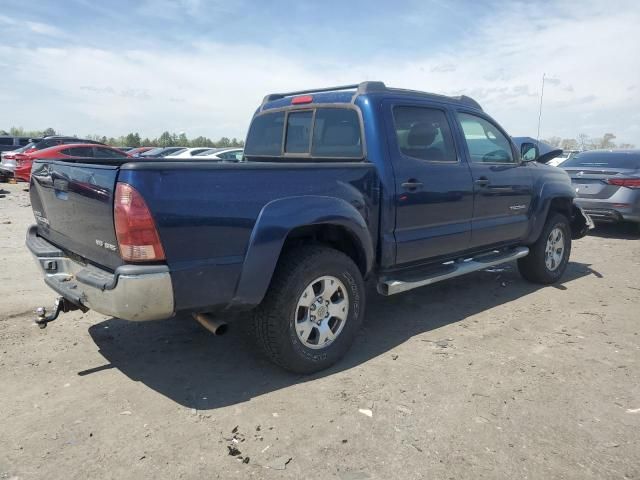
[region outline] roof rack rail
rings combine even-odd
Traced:
[[[295,91],[282,93],[274,93],[266,95],[263,100],[263,104],[275,100],[281,99],[286,97],[306,94],[327,92],[349,90],[356,90],[357,95],[366,93],[370,93],[374,91],[385,91],[386,87],[383,82],[375,81],[367,81],[357,84],[353,84],[338,86],[312,89]]]
[[[450,97],[456,100],[471,106],[480,110],[483,110],[481,106],[477,101],[470,97],[465,95],[458,95],[460,96],[456,96]]]
[[[349,90],[356,90],[352,100],[353,102],[358,95],[380,92],[390,92],[419,94],[452,99],[478,109],[482,110],[481,105],[472,98],[465,95],[453,96],[447,96],[411,90],[392,88],[388,88],[382,81],[367,81],[357,84],[353,84],[338,86],[279,93],[273,93],[265,96],[262,103],[261,110],[263,109],[265,104],[271,101],[278,100],[287,97],[307,94]]]

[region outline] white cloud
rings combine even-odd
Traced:
[[[61,30],[54,26],[44,23],[32,21],[23,21],[4,15],[0,15],[0,25],[3,25],[15,32],[25,28],[31,32],[42,35],[56,37],[61,37],[65,35]]]
[[[0,58],[12,67],[0,79],[3,92],[11,91],[10,118],[4,115],[2,128],[19,124],[27,128],[52,127],[69,133],[117,135],[138,130],[142,135],[156,136],[165,130],[186,132],[191,136],[244,136],[251,116],[265,94],[270,92],[356,82],[367,79],[385,81],[388,85],[443,93],[472,95],[513,135],[535,136],[541,77],[547,73],[541,136],[575,137],[579,132],[595,136],[611,131],[622,141],[640,145],[640,101],[634,89],[640,78],[640,8],[632,1],[614,9],[593,0],[575,8],[573,2],[558,4],[555,17],[519,3],[500,9],[477,30],[437,55],[424,56],[417,47],[413,59],[404,60],[389,56],[367,57],[359,61],[347,61],[317,47],[312,55],[300,55],[259,46],[234,43],[241,35],[225,44],[202,41],[176,50],[156,49],[112,51],[108,48],[88,48],[75,45],[56,49],[0,45]],[[186,2],[184,8],[197,11],[199,2]]]

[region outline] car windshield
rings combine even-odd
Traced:
[[[616,168],[623,169],[640,169],[640,152],[612,152],[608,151],[604,152],[590,151],[592,152],[583,152],[571,157],[562,164],[562,168],[569,167],[587,168],[592,167]]]
[[[156,147],[158,148],[154,148],[141,153],[141,156],[155,156],[157,155],[165,149],[161,147]]]
[[[187,150],[187,148],[168,148],[163,150],[160,154],[161,157],[172,156],[177,155]]]
[[[32,148],[35,144],[34,142],[30,142],[24,146],[12,151],[12,153],[20,153],[25,151],[30,148]]]
[[[205,150],[196,154],[195,156],[205,156],[214,154],[217,152],[223,150],[220,148],[211,148],[206,150]]]

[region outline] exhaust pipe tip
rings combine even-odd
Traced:
[[[225,322],[216,318],[209,314],[203,313],[197,313],[193,315],[193,316],[203,327],[215,335],[218,336],[224,335],[228,329],[228,324]]]

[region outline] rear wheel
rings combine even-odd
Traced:
[[[270,288],[261,305],[255,309],[250,327],[259,346],[272,361],[285,369],[299,373],[311,373],[327,368],[339,360],[350,347],[360,326],[364,314],[365,288],[361,273],[353,261],[343,253],[327,247],[312,246],[298,248],[288,253],[282,258],[274,275]]]
[[[551,284],[559,280],[566,269],[569,260],[571,248],[571,231],[567,217],[559,213],[551,213],[538,240],[530,248],[530,253],[525,257],[518,260],[518,267],[521,274],[524,278],[532,282],[544,284]]]

